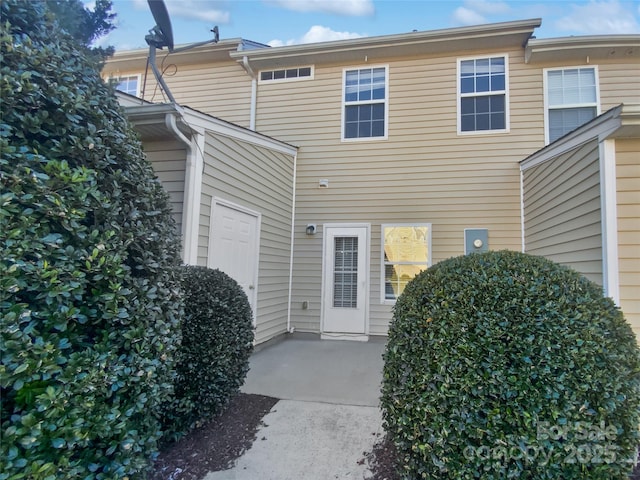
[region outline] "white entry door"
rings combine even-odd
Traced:
[[[368,278],[368,227],[364,226],[351,227],[331,226],[324,226],[324,245],[323,314],[322,329],[323,333],[367,335]]]
[[[210,234],[209,259],[208,264],[209,268],[216,268],[227,274],[239,283],[246,293],[252,308],[255,322],[255,310],[257,295],[257,290],[259,247],[259,236],[260,214],[214,198]]]

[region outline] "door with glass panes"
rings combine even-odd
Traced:
[[[323,308],[322,329],[323,333],[367,334],[368,277],[368,245],[369,237],[368,226],[324,226],[324,251]]]

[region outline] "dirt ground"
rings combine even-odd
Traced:
[[[235,460],[248,450],[256,439],[257,431],[262,425],[262,419],[279,400],[268,396],[240,393],[232,399],[227,409],[219,416],[163,450],[154,464],[149,480],[201,480],[208,472],[225,470],[231,468]],[[371,480],[399,480],[394,468],[395,450],[391,442],[382,436],[371,452],[363,452],[363,461],[367,463],[372,473]],[[640,465],[637,465],[629,480],[640,480]]]

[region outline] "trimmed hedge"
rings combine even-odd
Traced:
[[[101,80],[96,56],[59,29],[45,2],[3,0],[0,4],[0,94],[3,112],[0,121],[1,182],[0,215],[0,308],[2,333],[0,479],[103,479],[140,478],[161,437],[160,408],[171,392],[173,377],[173,357],[179,341],[176,329],[182,311],[175,268],[179,263],[179,241],[172,218],[167,194],[162,190],[118,104],[112,89]]]
[[[167,430],[174,438],[185,433],[223,411],[231,397],[239,391],[249,369],[249,357],[253,350],[254,333],[251,307],[245,292],[237,282],[220,270],[197,266],[186,266],[181,268],[185,307],[185,314],[181,324],[182,342],[177,357],[177,377],[175,383],[175,397],[166,409],[164,421]]]
[[[460,479],[628,479],[639,440],[640,384],[640,355],[635,336],[620,311],[610,299],[604,297],[601,288],[574,271],[542,258],[514,252],[500,251],[448,259],[421,273],[409,284],[396,303],[384,357],[382,403],[385,425],[398,450],[401,478]]]

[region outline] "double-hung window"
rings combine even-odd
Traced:
[[[458,133],[481,132],[508,132],[508,56],[500,56],[458,60],[458,93],[459,103]]]
[[[404,290],[407,284],[418,274],[429,267],[431,263],[431,224],[387,224],[382,226],[382,249],[383,253],[382,266],[383,271],[381,276],[383,284],[381,289],[383,302],[395,301]]]
[[[133,75],[129,76],[118,77],[116,85],[116,89],[127,94],[135,96],[139,96],[139,75]]]
[[[594,118],[598,113],[598,92],[596,67],[579,67],[577,68],[549,69],[545,70],[545,94],[546,104],[547,144],[552,142]]]
[[[343,113],[342,138],[346,140],[369,138],[387,138],[387,87],[388,69],[385,65],[381,67],[365,68],[344,71],[343,90]]]

